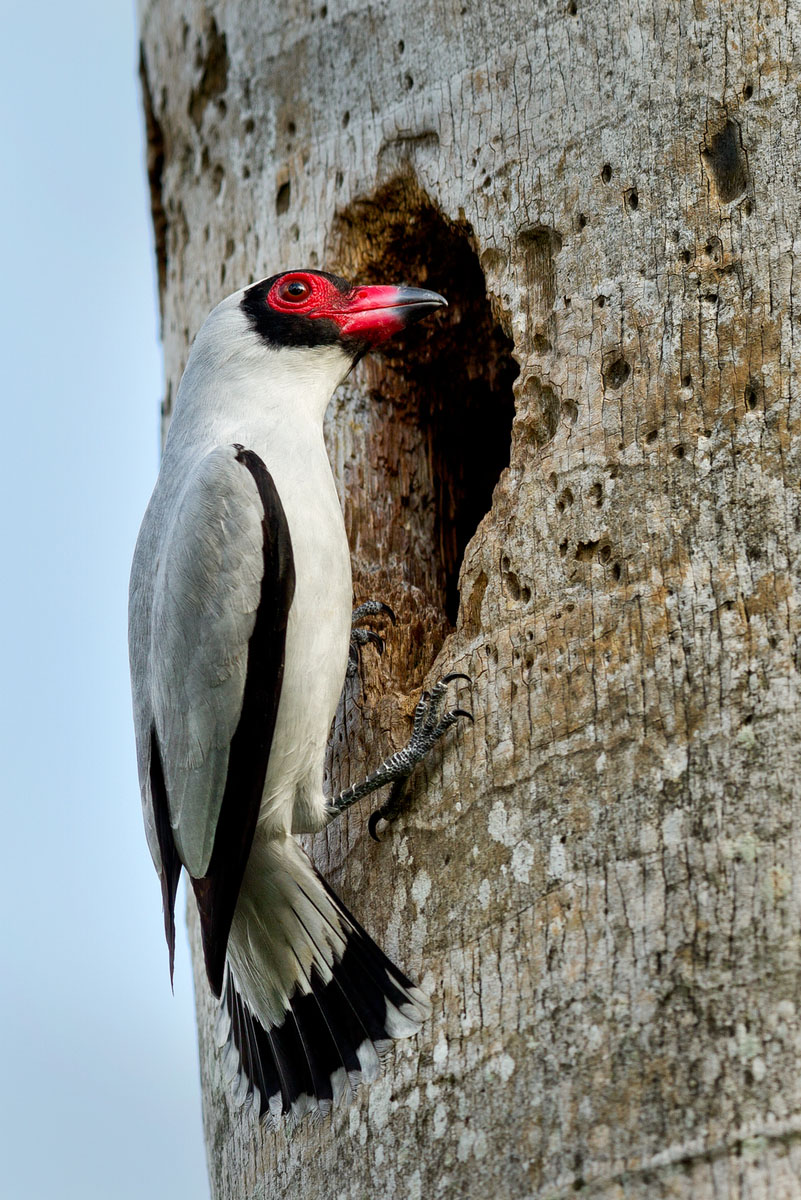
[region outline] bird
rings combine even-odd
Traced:
[[[338,1101],[378,1075],[382,1057],[395,1039],[414,1036],[432,1011],[429,999],[381,950],[314,867],[295,835],[320,831],[355,801],[392,782],[390,800],[371,817],[391,816],[414,767],[467,710],[447,707],[448,689],[459,673],[447,674],[419,698],[409,742],[360,783],[330,799],[324,792],[324,761],[331,725],[354,652],[373,637],[359,623],[389,608],[371,600],[353,610],[351,564],[343,516],[323,438],[323,416],[334,391],[361,356],[447,303],[437,292],[406,286],[355,285],[323,270],[289,270],[251,284],[220,301],[199,329],[183,373],[155,487],[135,546],[129,593],[129,645],[138,769],[147,842],[160,879],[170,975],[174,973],[176,890],[184,869],[195,895],[208,985],[219,1003],[218,1041],[237,1105],[253,1106],[267,1126],[327,1114]]]

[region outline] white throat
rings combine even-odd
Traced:
[[[178,393],[168,442],[215,444],[232,440],[246,441],[256,430],[263,434],[280,430],[284,436],[293,428],[308,427],[309,423],[321,429],[324,415],[333,392],[351,368],[352,359],[339,345],[277,348],[266,345],[250,325],[235,296],[223,301],[208,317],[195,340]]]

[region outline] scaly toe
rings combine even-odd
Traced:
[[[376,600],[368,600],[357,606],[352,613],[352,625],[365,618],[382,615],[386,616],[394,626],[397,622],[396,613],[386,604]]]

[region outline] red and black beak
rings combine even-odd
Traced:
[[[401,286],[356,286],[346,297],[336,313],[332,315],[344,338],[357,340],[372,345],[381,343],[438,308],[447,306],[447,301],[440,294],[424,289]]]

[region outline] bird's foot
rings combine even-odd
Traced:
[[[473,722],[473,715],[468,710],[458,707],[443,712],[448,684],[454,680],[461,679],[471,682],[470,677],[461,673],[450,673],[438,681],[430,692],[424,691],[415,709],[412,735],[408,743],[395,757],[403,758],[408,764],[406,774],[396,779],[386,802],[372,813],[368,821],[368,831],[373,839],[378,841],[377,826],[380,821],[392,822],[401,813],[409,777],[417,764],[422,761],[447,730],[461,718],[465,718]]]
[[[395,612],[387,605],[377,600],[368,600],[356,607],[352,614],[352,627],[348,660],[347,673],[348,678],[352,678],[358,672],[361,650],[363,646],[369,643],[375,645],[379,655],[383,654],[385,643],[384,638],[373,630],[360,627],[359,623],[369,617],[386,616],[394,626],[396,622]]]
[[[462,717],[473,720],[471,712],[457,707],[443,712],[449,683],[457,679],[471,680],[462,673],[450,673],[438,681],[430,692],[424,691],[415,709],[412,734],[406,746],[392,755],[362,782],[345,790],[331,802],[331,817],[336,816],[361,798],[390,783],[394,785],[387,802],[373,813],[368,822],[369,834],[377,841],[376,827],[380,820],[392,820],[400,811],[407,782],[414,769],[447,731]]]

